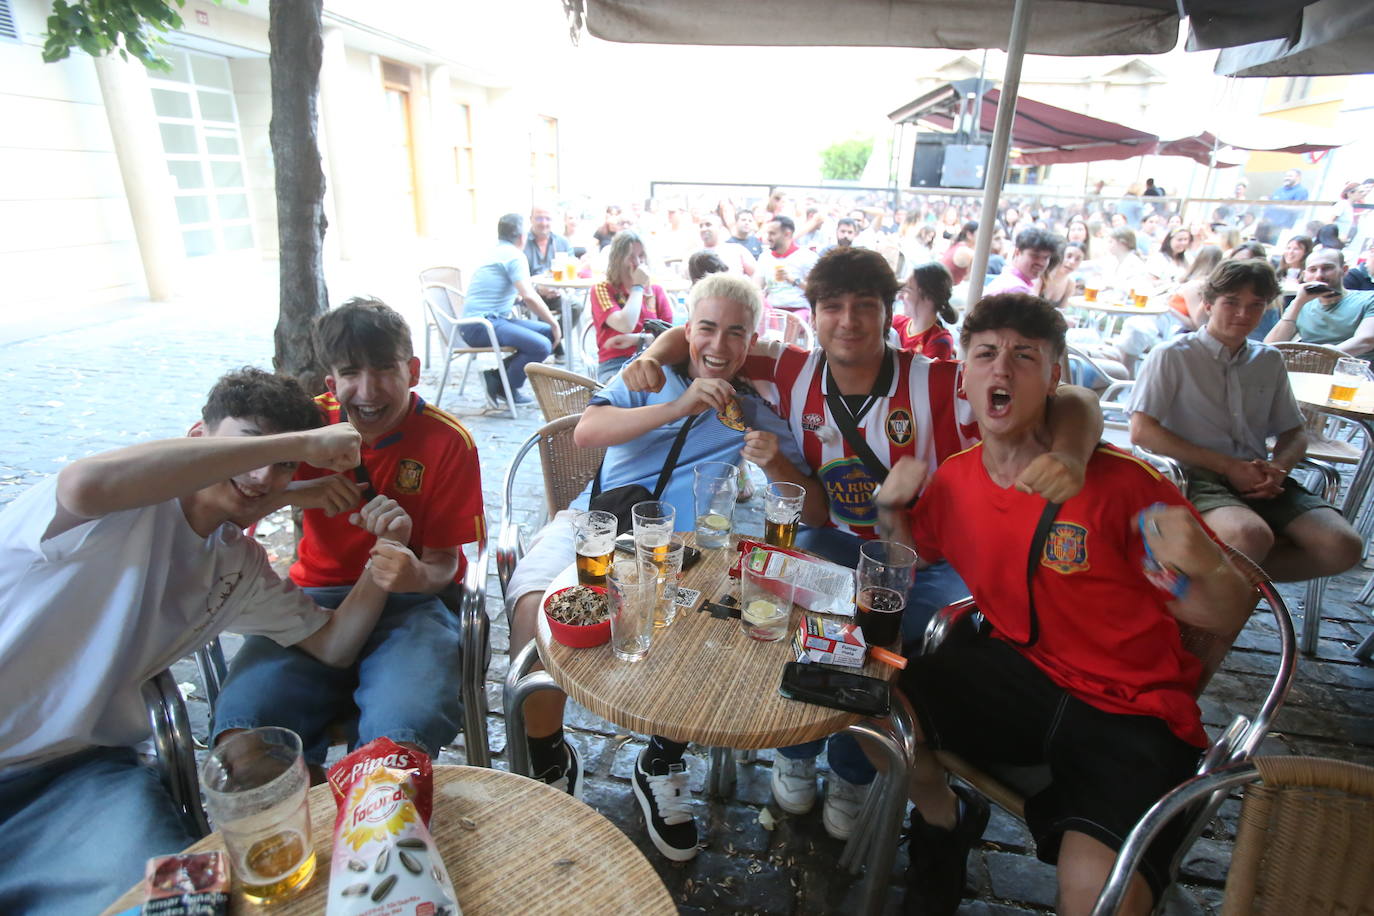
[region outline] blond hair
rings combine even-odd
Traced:
[[[752,333],[757,330],[762,317],[763,305],[760,295],[754,284],[739,275],[727,273],[714,273],[704,277],[691,287],[687,305],[689,322],[694,315],[697,304],[706,298],[717,298],[743,305],[749,314],[749,327]]]

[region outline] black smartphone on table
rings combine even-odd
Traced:
[[[684,551],[682,567],[683,572],[690,569],[701,559],[701,551],[689,545],[684,545]],[[632,533],[627,532],[618,536],[615,542],[615,549],[619,552],[632,555],[634,551],[634,539]]]
[[[890,710],[891,687],[887,682],[860,674],[835,670],[817,665],[789,661],[784,667],[779,693],[784,697],[868,716],[885,716]]]

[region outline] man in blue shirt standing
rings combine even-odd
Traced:
[[[1300,210],[1295,207],[1272,207],[1265,207],[1262,222],[1268,223],[1267,238],[1263,225],[1257,235],[1261,236],[1260,240],[1268,244],[1274,244],[1283,230],[1291,229],[1297,220]],[[1282,185],[1272,193],[1270,199],[1276,201],[1304,201],[1309,199],[1309,192],[1301,183],[1301,173],[1296,169],[1290,169],[1284,173]]]
[[[499,345],[515,347],[516,352],[505,359],[505,368],[516,404],[525,404],[533,401],[529,394],[521,390],[526,382],[524,367],[530,363],[544,361],[563,338],[558,322],[531,282],[529,265],[522,248],[525,241],[524,220],[520,214],[508,213],[498,220],[498,244],[486,261],[474,273],[465,297],[464,317],[483,317],[491,322]],[[480,326],[464,325],[459,332],[469,346],[482,347],[490,345],[486,330]],[[506,400],[496,369],[483,371],[488,397],[493,403]],[[511,312],[518,297],[540,320],[519,319]]]

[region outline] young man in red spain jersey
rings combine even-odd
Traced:
[[[315,399],[328,424],[348,420],[362,436],[361,463],[354,469],[328,478],[337,496],[333,511],[306,509],[298,559],[289,574],[320,606],[334,606],[367,567],[366,540],[346,524],[347,509],[374,491],[396,500],[414,522],[407,550],[371,563],[371,575],[385,575],[393,593],[355,665],[331,669],[300,652],[257,638],[247,639],[237,655],[216,707],[213,733],[217,739],[228,731],[267,725],[289,726],[301,735],[309,764],[322,766],[328,746],[327,726],[358,706],[355,746],[384,735],[433,756],[456,735],[461,712],[458,620],[440,596],[452,595],[465,567],[460,545],[479,539],[484,525],[478,454],[469,434],[454,417],[426,403],[410,390],[418,381],[420,364],[413,354],[410,330],[401,316],[378,300],[354,299],[320,317],[314,332],[316,350],[328,370],[328,393]],[[297,478],[323,478],[328,471],[306,466]]]
[[[874,494],[888,469],[903,457],[919,458],[931,467],[976,442],[977,429],[967,403],[957,393],[960,365],[892,350],[886,343],[899,283],[884,257],[871,249],[852,247],[828,251],[809,273],[806,290],[820,348],[810,352],[772,342],[757,346],[742,371],[787,420],[809,466],[815,468],[830,500],[827,524],[799,531],[797,545],[834,562],[855,568],[862,541],[877,538]],[[1051,399],[1052,447],[1025,469],[1017,486],[1061,501],[1081,487],[1083,468],[1102,432],[1097,396],[1088,390],[1066,386]],[[853,738],[842,734],[830,739],[828,757],[832,775],[821,818],[828,832],[838,838],[847,838],[875,772]],[[967,595],[969,589],[948,564],[938,563],[917,574],[902,615],[903,643],[915,645],[936,609]],[[781,749],[772,773],[773,796],[787,813],[802,814],[812,809],[816,797],[815,760],[823,745],[819,741]],[[661,385],[660,361],[672,362],[682,337],[670,330],[625,370],[629,387]]]
[[[967,855],[989,820],[986,800],[960,788],[951,789],[930,748],[948,748],[976,764],[1049,764],[1053,783],[1027,801],[1026,814],[1041,860],[1058,864],[1058,913],[1088,914],[1126,834],[1156,799],[1193,774],[1206,739],[1195,699],[1200,663],[1181,646],[1178,621],[1232,638],[1254,605],[1251,590],[1178,490],[1141,462],[1104,445],[1090,457],[1082,490],[1058,507],[1029,583],[1026,564],[1047,500],[1014,486],[1027,467],[1045,454],[1049,437],[1045,401],[1057,384],[1066,325],[1055,307],[1026,293],[985,296],[965,318],[961,341],[967,355],[962,386],[979,422],[983,442],[941,464],[927,485],[927,465],[914,458],[896,463],[877,500],[885,535],[914,545],[924,563],[944,557],[960,571],[992,628],[992,636],[913,659],[900,681],[919,718],[907,911],[925,914],[955,913],[962,895]],[[1152,847],[1128,894],[1126,911],[1146,914],[1166,883],[1171,849],[1167,840]],[[1144,570],[1146,542],[1156,561],[1187,577],[1178,598],[1153,583]]]

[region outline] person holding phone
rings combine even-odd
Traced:
[[[1309,343],[1330,345],[1361,359],[1374,359],[1374,290],[1345,290],[1343,283],[1345,265],[1342,251],[1320,248],[1308,255],[1299,291],[1265,339],[1265,344],[1297,339]]]

